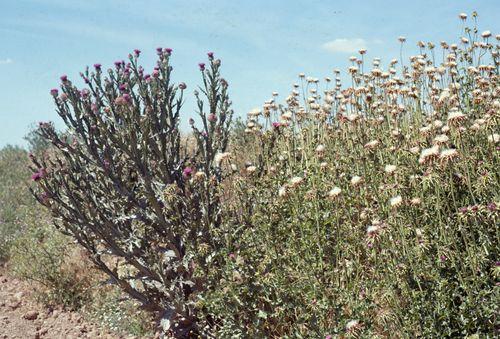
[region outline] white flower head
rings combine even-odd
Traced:
[[[390,203],[391,207],[397,207],[401,205],[403,201],[402,197],[399,195],[390,199]]]
[[[439,156],[439,146],[437,145],[435,145],[430,148],[424,149],[423,149],[421,153],[420,157],[418,161],[420,164],[424,164]]]
[[[334,198],[340,195],[342,191],[339,187],[335,187],[328,192],[328,197],[330,198]]]
[[[363,181],[362,177],[356,175],[351,178],[351,183],[353,186],[357,186]]]
[[[397,169],[397,166],[393,165],[386,165],[384,169],[385,172],[389,174],[393,174]]]
[[[290,184],[292,187],[296,187],[300,185],[303,181],[304,179],[301,177],[296,176],[298,177],[294,177],[290,179]]]
[[[497,144],[500,140],[500,135],[498,133],[494,133],[494,134],[488,136],[488,138],[487,138],[489,142]]]

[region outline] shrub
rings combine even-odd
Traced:
[[[27,152],[19,147],[8,146],[0,150],[0,261],[7,260],[13,241],[23,232],[23,219],[31,208],[35,207],[36,202],[29,193],[26,184],[27,178],[29,178],[29,171],[27,168]]]
[[[46,305],[55,306],[62,306],[69,309],[76,310],[91,300],[90,287],[95,284],[96,274],[92,274],[89,263],[70,242],[70,239],[59,232],[50,225],[49,219],[38,211],[37,214],[31,213],[23,220],[26,224],[23,234],[19,236],[13,244],[9,263],[12,273],[25,280],[32,282],[36,292],[35,297]]]
[[[33,178],[38,184],[37,190],[33,192],[37,199],[51,211],[57,227],[64,233],[70,235],[88,251],[89,258],[119,286],[147,309],[159,313],[162,318],[162,327],[179,337],[202,332],[195,303],[196,294],[204,290],[204,276],[214,265],[209,254],[219,243],[217,230],[221,223],[221,214],[218,184],[224,176],[219,165],[220,155],[226,151],[232,113],[227,93],[228,84],[220,75],[220,61],[209,52],[209,65],[199,64],[204,85],[195,93],[202,129],[192,126],[197,148],[191,153],[181,145],[179,122],[186,84],[175,85],[171,79],[171,49],[158,49],[158,64],[149,76],[138,63],[139,50],[129,57],[129,62],[115,62],[115,70],[109,70],[106,76],[99,65],[95,65],[95,72],[88,69],[81,75],[88,87],[80,90],[65,76],[61,77],[61,94],[55,89],[51,91],[59,114],[68,127],[67,137],[61,138],[50,123],[41,124],[40,135],[51,142],[53,150],[42,157],[33,157]]]

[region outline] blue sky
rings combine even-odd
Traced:
[[[174,79],[187,82],[191,92],[199,82],[198,62],[203,61],[207,51],[212,51],[223,60],[223,74],[230,83],[232,99],[236,113],[242,115],[269,98],[274,90],[285,96],[300,71],[317,78],[331,76],[333,68],[345,69],[348,65],[347,59],[360,47],[368,48],[368,58],[381,57],[383,64],[399,54],[398,35],[407,36],[406,57],[416,53],[415,45],[418,40],[438,42],[442,40],[450,42],[457,40],[462,25],[456,16],[461,12],[479,11],[479,30],[490,30],[495,34],[499,33],[500,0],[465,1],[461,0],[406,1],[380,0],[307,1],[281,0],[254,1],[222,0],[203,1],[193,0],[146,0],[142,1],[110,0],[0,0],[0,147],[9,144],[24,144],[23,139],[30,124],[39,121],[55,121],[57,126],[63,127],[54,111],[49,89],[57,87],[60,74],[66,74],[72,79],[79,79],[78,74],[86,66],[98,62],[109,68],[115,60],[124,59],[135,47],[142,50],[142,63],[148,69],[153,68],[156,46],[173,47]],[[193,114],[192,95],[185,107],[184,123]]]

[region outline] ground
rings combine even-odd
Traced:
[[[30,286],[25,282],[19,280],[9,275],[4,267],[0,266],[0,339],[15,338],[23,339],[42,338],[48,338],[53,339],[62,338],[66,339],[73,338],[122,338],[85,320],[76,312],[67,311],[60,309],[53,309],[49,307],[41,305],[33,300]]]

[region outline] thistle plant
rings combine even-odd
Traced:
[[[493,337],[497,327],[499,224],[499,115],[500,103],[499,80],[499,37],[473,27],[465,29],[458,44],[441,42],[442,52],[431,43],[418,42],[419,53],[402,62],[394,59],[385,66],[376,58],[368,65],[366,49],[351,58],[349,85],[343,86],[339,70],[323,81],[302,74],[282,103],[276,93],[260,107],[249,112],[244,134],[233,148],[247,168],[232,179],[233,204],[240,208],[238,225],[246,225],[234,229],[221,279],[214,271],[214,280],[223,282],[221,288],[206,292],[205,303],[207,311],[224,319],[218,326],[219,336],[281,337],[446,337],[478,334]]]
[[[198,130],[193,124],[196,147],[186,147],[179,125],[187,85],[183,83],[176,84],[172,81],[171,48],[157,48],[158,60],[150,75],[138,64],[140,51],[136,49],[127,61],[116,61],[113,68],[105,72],[100,64],[95,64],[93,71],[88,68],[80,75],[86,84],[84,89],[77,88],[66,76],[62,76],[60,89],[51,90],[57,112],[68,128],[64,134],[57,133],[52,123],[40,123],[39,134],[53,146],[41,156],[32,155],[33,180],[38,184],[32,191],[38,201],[51,211],[56,227],[86,249],[92,262],[128,295],[142,303],[144,308],[158,314],[165,332],[178,337],[186,337],[203,333],[195,304],[196,295],[205,289],[204,274],[212,263],[206,259],[219,242],[215,233],[221,222],[221,209],[218,188],[224,174],[215,160],[216,155],[226,152],[232,113],[227,91],[229,85],[220,75],[221,61],[208,54],[208,65],[200,64],[203,84],[196,93],[199,115],[203,128]]]

